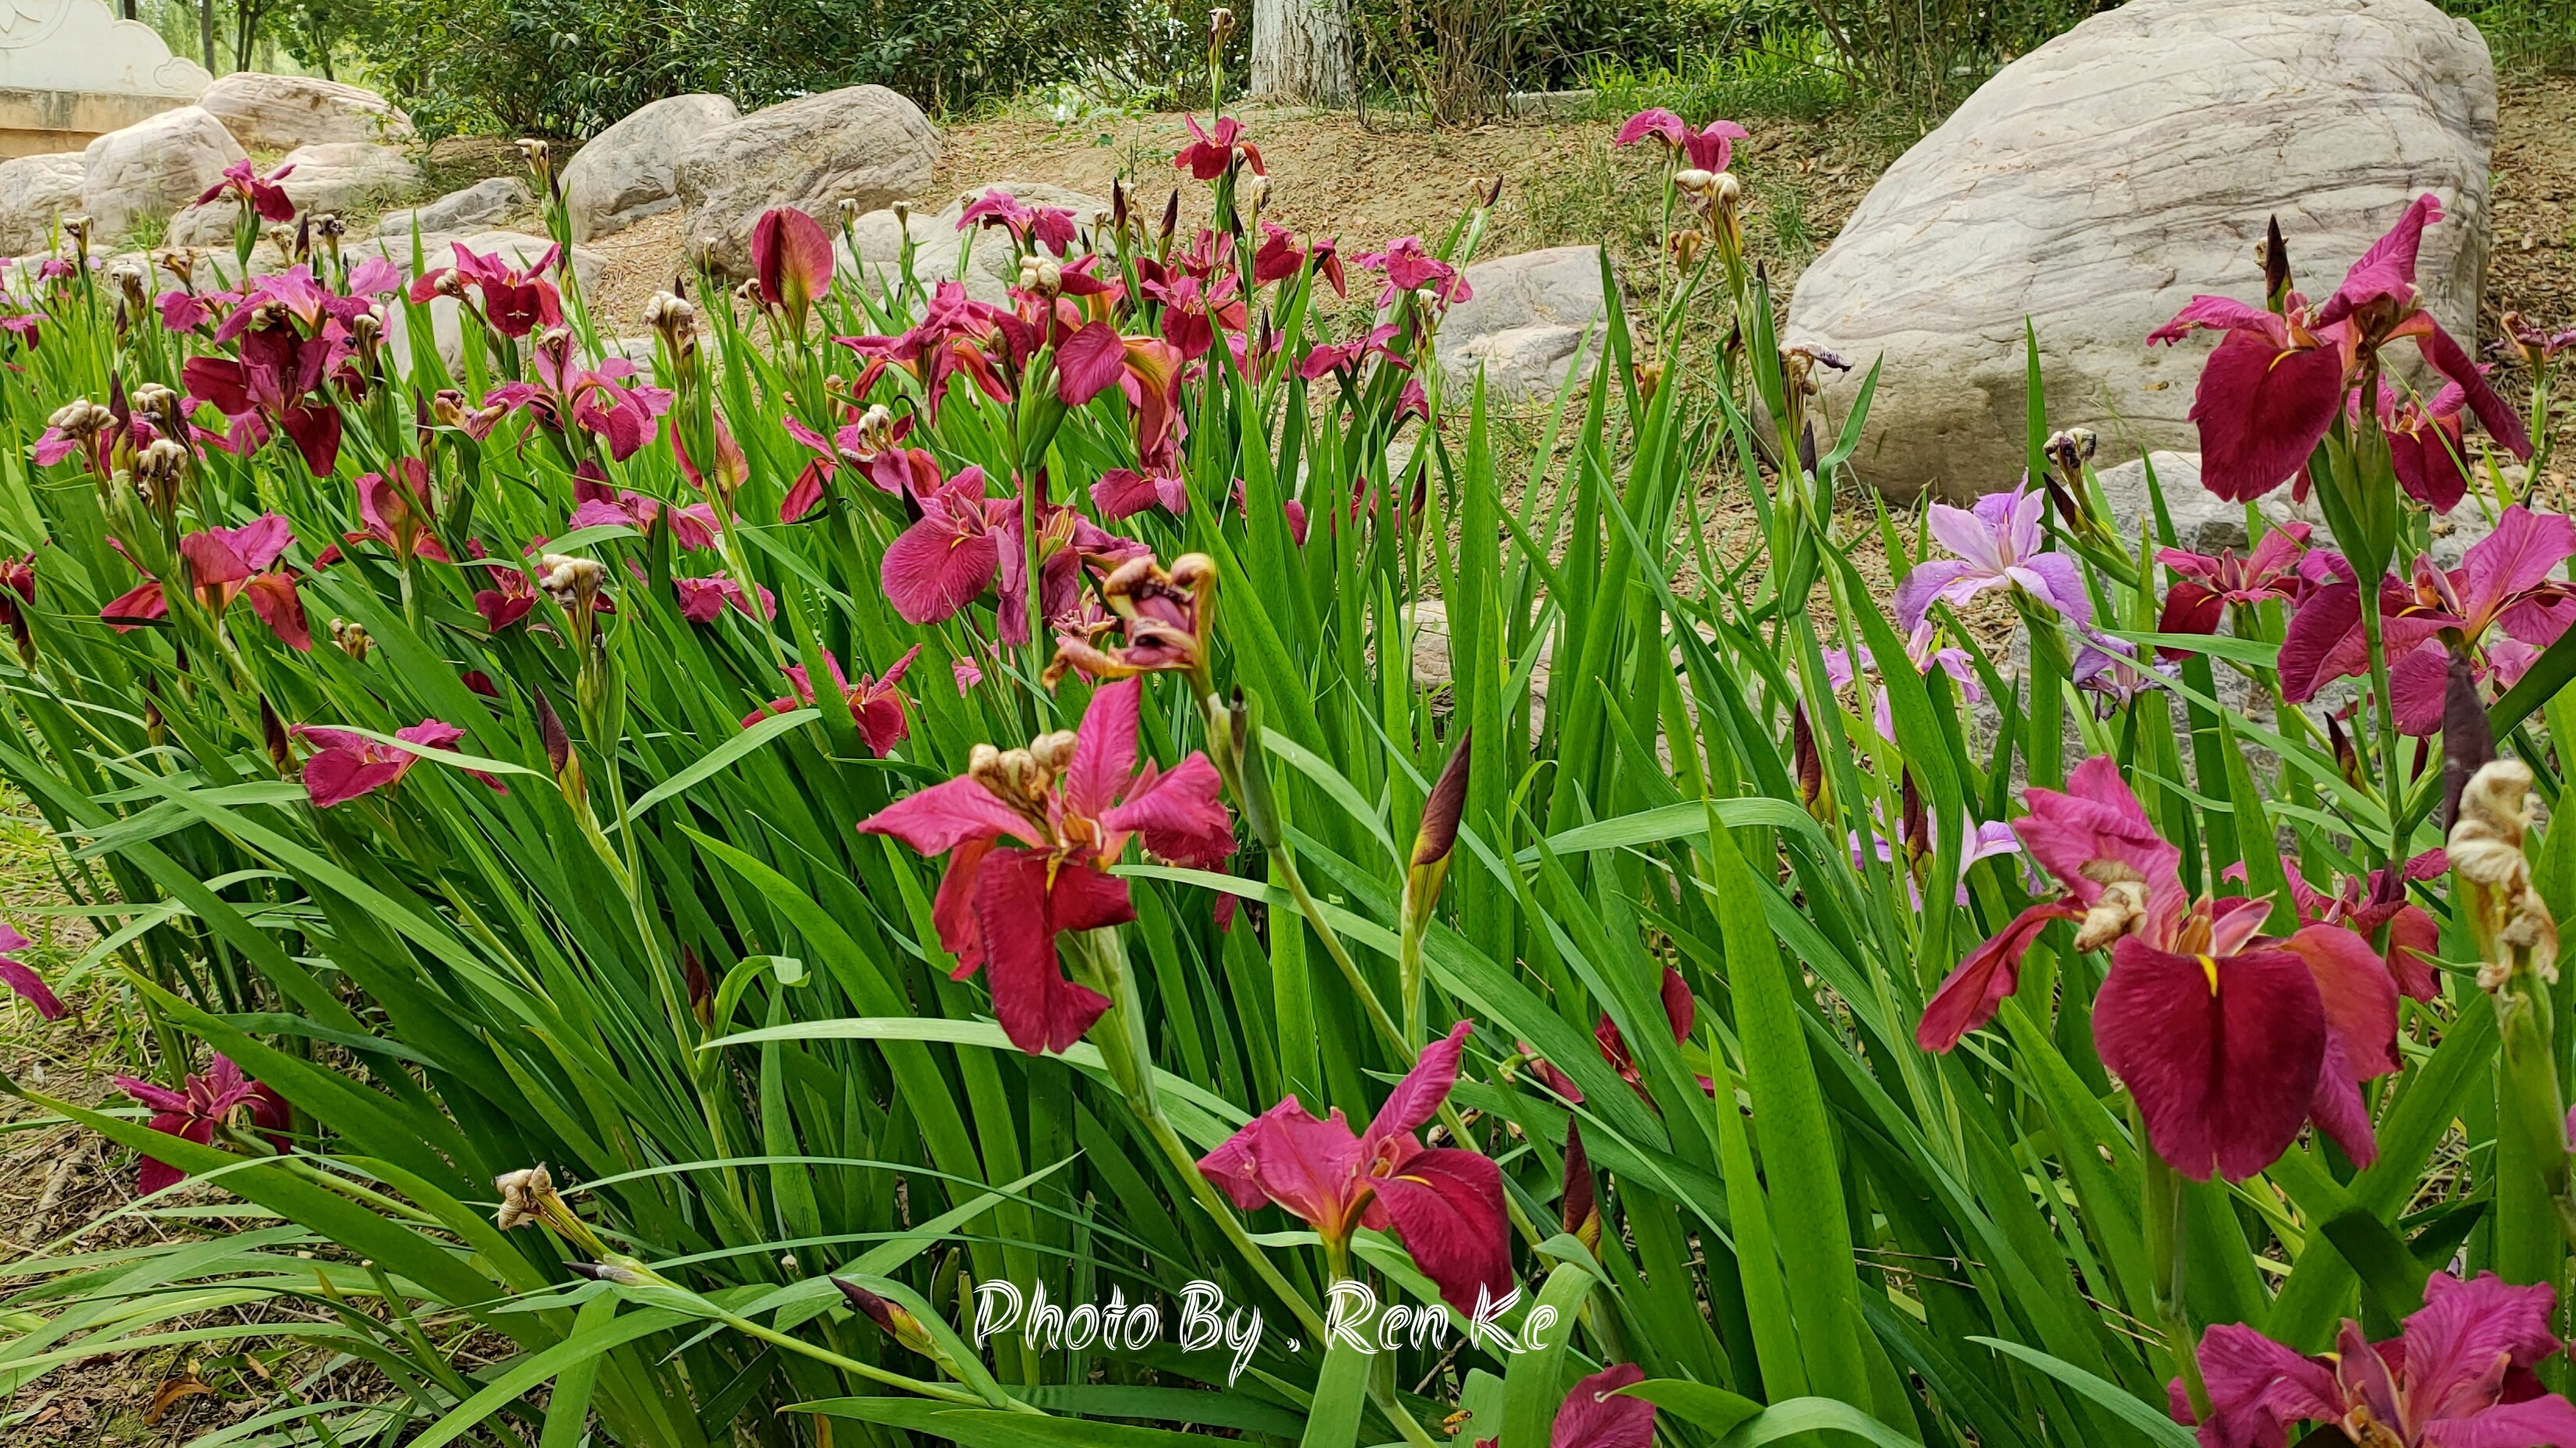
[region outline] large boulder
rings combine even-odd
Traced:
[[[225,167],[245,157],[244,148],[211,113],[196,105],[177,108],[92,140],[83,153],[82,209],[92,218],[96,236],[107,243],[123,237],[141,222],[170,217],[222,180]]]
[[[1606,315],[1599,252],[1592,246],[1574,245],[1512,255],[1475,263],[1466,269],[1471,298],[1452,307],[1440,325],[1439,353],[1453,389],[1463,393],[1481,368],[1490,396],[1507,401],[1552,395],[1572,364],[1588,330],[1596,331]]]
[[[420,169],[401,148],[366,142],[331,142],[306,146],[286,154],[269,172],[287,172],[278,183],[299,210],[316,213],[341,212],[370,206],[420,188],[424,180]],[[220,197],[206,205],[189,207],[172,219],[167,238],[172,245],[221,246],[231,241],[239,207],[231,197]]]
[[[377,226],[378,235],[407,238],[415,228],[424,233],[447,232],[486,226],[534,202],[529,186],[515,177],[497,176],[447,194],[421,206],[390,211]]]
[[[2250,546],[2244,505],[2219,498],[2202,485],[2199,452],[2156,450],[2147,456],[2098,471],[2095,480],[2118,535],[2133,544],[2154,515],[2145,473],[2151,463],[2179,548],[2213,556],[2231,548],[2242,556]],[[2429,520],[2426,551],[2439,568],[2458,568],[2466,548],[2493,532],[2480,509],[2468,505]],[[2271,526],[2294,522],[2309,525],[2315,546],[2332,546],[2321,506],[2314,494],[2295,502],[2290,488],[2280,488],[2258,500],[2257,507]],[[2411,557],[2399,557],[2401,570]]]
[[[741,118],[734,101],[721,94],[689,94],[666,98],[641,107],[584,144],[561,172],[562,191],[576,241],[614,234],[637,221],[679,205],[675,175],[679,157],[708,134]]]
[[[80,212],[84,170],[81,153],[55,153],[0,161],[0,257],[40,251],[50,244],[57,217]]]
[[[211,83],[197,103],[218,119],[245,148],[260,151],[290,151],[316,144],[365,142],[388,143],[410,140],[414,133],[410,117],[370,90],[318,78],[237,71]]]
[[[990,228],[979,228],[970,251],[958,226],[968,202],[996,189],[1032,208],[1058,208],[1073,212],[1078,227],[1089,228],[1095,216],[1109,210],[1109,201],[1053,183],[1006,180],[971,187],[933,216],[914,211],[907,224],[915,248],[914,276],[925,288],[944,280],[961,279],[970,297],[995,304],[1006,302],[1008,288],[1017,282],[1009,240]],[[855,256],[848,242],[835,238],[836,264],[861,278],[873,291],[883,292],[885,283],[900,276],[901,248],[906,225],[889,206],[855,217],[848,238],[856,243]],[[828,229],[838,231],[838,216],[818,216]],[[966,271],[959,277],[960,251],[966,251]]]
[[[1783,340],[1835,351],[1858,366],[1827,381],[1827,408],[1839,418],[1873,359],[1886,359],[1855,464],[1863,478],[1900,497],[1930,487],[1954,498],[2011,486],[2023,470],[2026,317],[2038,336],[2052,426],[2090,425],[2111,445],[2197,446],[2187,414],[2207,342],[2150,350],[2143,339],[2198,292],[2259,298],[2264,224],[2278,216],[2297,284],[2319,300],[2420,192],[2438,194],[2447,218],[2425,234],[2419,280],[2436,315],[2466,343],[2472,338],[2487,256],[2489,175],[2497,102],[2491,58],[2475,27],[2420,0],[2135,0],[2082,23],[2006,67],[1887,172],[1795,288]]]
[[[880,86],[864,85],[803,97],[758,111],[706,133],[680,155],[675,174],[677,196],[688,211],[686,233],[690,246],[721,271],[749,275],[749,236],[759,213],[774,206],[795,206],[836,228],[838,205],[847,199],[865,213],[917,195],[929,185],[940,153],[939,134],[919,108],[900,94]]]

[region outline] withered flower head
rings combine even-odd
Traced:
[[[2132,866],[2116,860],[2103,859],[2091,861],[2081,868],[2083,877],[2104,888],[2082,920],[2073,943],[2078,952],[2102,949],[2144,923],[2147,917],[2148,893],[2146,878]]]
[[[836,201],[836,209],[842,226],[846,229],[853,225],[861,213],[857,198],[844,196]]]
[[[546,552],[540,556],[538,583],[560,607],[583,613],[596,604],[605,573],[604,566],[595,559]]]
[[[362,625],[344,618],[335,617],[329,624],[329,634],[335,645],[354,661],[363,663],[372,646],[371,637]]]
[[[2447,843],[2448,858],[2460,882],[2469,925],[2483,956],[2478,978],[2481,988],[2496,990],[2525,965],[2554,984],[2558,938],[2554,917],[2533,886],[2524,842],[2533,817],[2532,770],[2518,759],[2498,759],[2479,769],[2463,790]]]
[[[502,1195],[496,1218],[497,1227],[505,1232],[541,1218],[549,1198],[557,1196],[546,1165],[540,1163],[534,1167],[506,1173],[494,1179],[494,1185]]]
[[[1180,672],[1192,679],[1194,696],[1204,693],[1212,656],[1212,629],[1217,577],[1215,563],[1208,555],[1193,553],[1176,558],[1168,571],[1149,556],[1131,559],[1112,570],[1099,584],[1101,602],[1113,617],[1082,636],[1059,633],[1057,650],[1042,678],[1052,688],[1068,669],[1077,669],[1096,680],[1113,680],[1149,672]],[[1104,646],[1103,641],[1112,633],[1123,635],[1123,644]]]

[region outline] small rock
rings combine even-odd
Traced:
[[[384,143],[407,141],[415,134],[409,117],[371,90],[317,78],[238,71],[212,82],[197,104],[217,118],[244,148],[261,151],[290,151],[316,144],[365,142]]]
[[[80,211],[84,171],[82,154],[76,152],[39,155],[0,161],[0,256],[39,251],[51,243],[57,217]]]
[[[863,85],[799,98],[750,114],[706,133],[680,155],[675,172],[675,191],[688,212],[685,234],[693,255],[702,247],[714,268],[740,277],[750,273],[749,236],[759,213],[775,206],[796,206],[836,229],[838,204],[846,198],[866,212],[921,193],[930,183],[940,152],[939,134],[914,103],[884,86]]]
[[[424,233],[451,232],[488,224],[534,202],[529,186],[513,176],[492,177],[418,207],[390,211],[377,226],[378,235],[405,238],[416,228]]]
[[[588,240],[614,233],[642,219],[679,205],[675,175],[679,155],[711,132],[741,118],[733,101],[722,95],[690,94],[665,98],[641,107],[584,144],[562,171],[560,178],[575,240]]]
[[[1596,329],[1606,315],[1599,252],[1592,246],[1565,246],[1475,262],[1465,272],[1472,296],[1450,309],[1439,330],[1440,353],[1453,390],[1463,395],[1479,366],[1484,368],[1489,396],[1512,401],[1551,394],[1562,381],[1587,329]]]
[[[130,232],[139,222],[169,217],[195,202],[199,195],[222,181],[224,168],[245,157],[245,150],[213,114],[195,105],[163,112],[137,124],[93,139],[83,153],[82,209],[92,218],[96,237],[110,243]]]

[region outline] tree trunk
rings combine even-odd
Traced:
[[[1249,91],[1253,96],[1318,105],[1338,105],[1349,99],[1351,84],[1346,0],[1253,0]]]
[[[200,31],[205,68],[211,73],[215,71],[217,64],[214,12],[214,0],[200,0]]]

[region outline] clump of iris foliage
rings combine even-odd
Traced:
[[[2524,422],[2415,293],[2422,201],[2331,290],[2277,266],[2158,335],[2217,329],[2198,403],[2206,485],[2232,499],[2314,498],[2322,529],[2249,508],[2249,552],[2202,557],[2111,523],[2084,435],[2054,431],[2033,385],[2026,473],[1974,507],[1895,517],[1833,506],[1867,404],[1824,418],[1816,352],[1781,349],[1728,159],[1738,128],[1646,111],[1622,138],[1666,155],[1663,264],[1613,304],[1524,457],[1437,354],[1488,215],[1363,251],[1272,225],[1257,136],[1195,120],[1170,179],[1211,189],[1216,226],[1189,236],[1130,186],[1093,218],[987,197],[884,274],[854,271],[828,217],[764,216],[752,275],[654,299],[649,349],[613,347],[563,257],[367,258],[310,216],[272,253],[247,170],[239,246],[164,273],[90,254],[79,228],[0,302],[3,768],[59,834],[84,903],[113,933],[69,969],[4,966],[34,1009],[112,1000],[158,1048],[128,1110],[26,1098],[139,1154],[162,1245],[103,1252],[74,1238],[9,1264],[8,1385],[99,1354],[182,1347],[253,1404],[222,1441],[357,1443],[1171,1445],[1177,1432],[1299,1443],[2096,1445],[2332,1441],[2445,1448],[2576,1443],[2556,1297],[2568,1264],[2567,1041],[2554,957],[2576,858],[2532,813],[2561,788],[2576,526],[2519,498]],[[1193,1282],[1222,1292],[1231,1341],[976,1338],[982,1287],[1180,1315]],[[2019,668],[1960,622],[2000,598],[2028,634]],[[1707,510],[1746,501],[1758,525],[1748,557],[1711,556]],[[2564,337],[2518,325],[2506,341],[2537,392]],[[1015,286],[961,289],[962,247],[1008,249]],[[2441,516],[2493,527],[2448,569],[2425,559]],[[1865,584],[1862,548],[1902,575],[1892,599]]]

